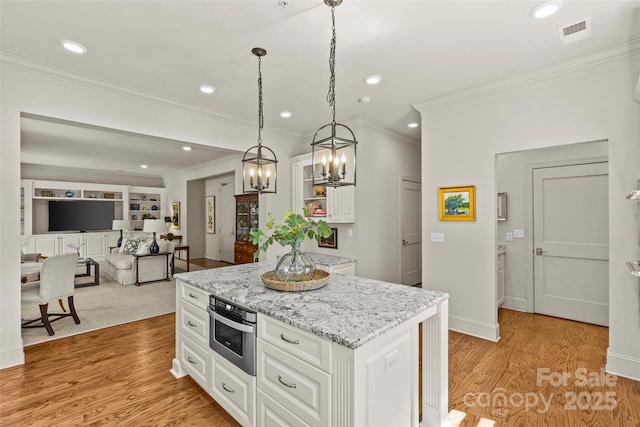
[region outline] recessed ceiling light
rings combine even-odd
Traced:
[[[530,17],[536,19],[540,19],[548,17],[556,13],[563,5],[563,0],[550,0],[545,2],[538,5],[530,11]]]
[[[365,78],[365,82],[370,85],[375,85],[379,83],[382,79],[383,78],[379,75],[372,75]]]
[[[185,151],[191,151],[192,149],[192,148],[188,146],[184,146],[181,148]]]
[[[406,125],[410,128],[416,128],[420,125],[418,123],[414,122],[413,122]]]
[[[205,94],[209,95],[214,93],[216,89],[212,86],[208,85],[200,85],[199,88],[200,91]]]
[[[279,113],[282,118],[290,118],[292,115],[293,114],[289,111],[283,111]]]
[[[77,54],[83,54],[87,52],[87,48],[83,45],[77,42],[70,40],[60,40],[60,44],[61,44],[63,48],[72,53]]]
[[[367,104],[371,102],[371,97],[365,96],[358,99],[358,102],[362,104]]]
[[[148,166],[146,164],[142,164],[141,163],[140,168],[146,169]]]

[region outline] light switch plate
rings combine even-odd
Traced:
[[[431,235],[431,242],[440,243],[444,243],[445,239],[444,233],[440,233],[432,232]]]
[[[524,239],[524,230],[520,229],[514,229],[513,232],[514,238]]]
[[[506,241],[510,241],[509,242],[513,241],[513,233],[511,232],[507,232],[506,235]]]

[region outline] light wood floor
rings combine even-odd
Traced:
[[[0,370],[0,426],[63,426],[96,425],[151,426],[237,426],[236,422],[188,377],[176,380],[169,372],[174,354],[175,316],[172,314],[26,347],[26,365]],[[476,426],[482,417],[495,421],[495,426],[640,426],[640,383],[620,378],[615,379],[616,385],[581,387],[576,384],[575,372],[579,367],[596,374],[604,367],[608,328],[500,309],[501,340],[497,344],[450,331],[449,409],[467,413],[460,426]],[[548,368],[551,374],[572,373],[565,386],[552,387],[546,380],[536,385],[537,368]],[[553,402],[547,411],[541,403],[527,411],[517,396],[534,396],[541,395]],[[565,393],[585,393],[576,406],[585,406],[588,395],[592,409],[565,410]],[[607,404],[604,400],[596,402],[598,393],[615,393],[616,409],[595,411],[594,406]],[[500,393],[507,397],[507,404],[503,405]],[[479,393],[487,393],[488,399],[479,398]]]

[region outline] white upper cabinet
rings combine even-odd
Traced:
[[[355,186],[350,186],[334,188],[321,185],[313,185],[313,167],[310,153],[290,159],[292,163],[292,209],[297,213],[302,214],[305,207],[309,204],[311,216],[316,219],[322,219],[329,223],[355,223]]]

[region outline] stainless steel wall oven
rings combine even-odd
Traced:
[[[257,316],[255,312],[210,294],[208,310],[210,317],[210,331],[209,344],[212,349],[248,374],[255,376],[256,364],[256,324]]]

